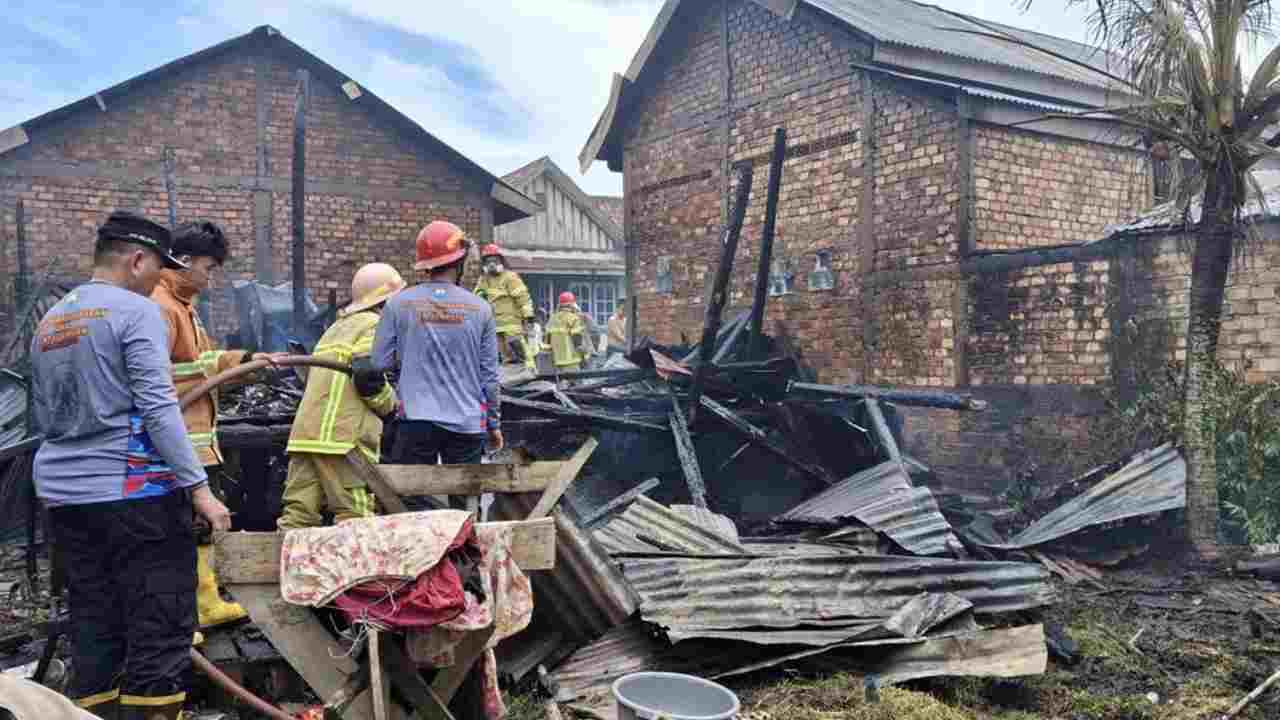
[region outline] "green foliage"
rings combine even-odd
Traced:
[[[1223,534],[1232,542],[1268,543],[1280,540],[1280,381],[1248,382],[1246,368],[1232,368],[1215,361],[1211,365],[1206,384],[1207,411],[1198,419],[1204,430],[1216,437],[1216,458]],[[1147,377],[1135,401],[1124,405],[1113,404],[1114,411],[1128,431],[1161,441],[1180,439],[1184,428],[1183,369],[1179,364],[1170,364]]]

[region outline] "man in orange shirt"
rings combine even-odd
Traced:
[[[195,308],[199,295],[212,286],[214,276],[219,273],[229,254],[228,244],[222,231],[215,223],[204,221],[183,224],[174,231],[173,254],[182,258],[188,270],[164,270],[151,298],[160,307],[168,325],[170,355],[177,392],[180,397],[205,380],[223,371],[254,359],[255,352],[238,350],[220,351],[215,348],[200,320]],[[197,604],[200,627],[207,628],[243,620],[248,616],[240,605],[222,600],[210,561],[212,546],[203,541],[198,547],[198,571]],[[216,437],[217,394],[212,392],[186,409],[183,414],[189,436],[197,454],[211,479],[218,476],[217,469],[224,463]]]

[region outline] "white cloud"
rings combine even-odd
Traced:
[[[621,193],[621,177],[598,165],[586,177],[577,174],[577,154],[607,101],[612,73],[624,69],[643,39],[661,4],[658,0],[603,4],[569,0],[489,0],[463,0],[435,5],[430,12],[423,12],[422,3],[403,0],[328,0],[338,9],[414,33],[433,36],[467,47],[496,82],[505,97],[527,115],[527,137],[514,142],[486,136],[465,126],[458,113],[445,111],[372,73],[365,81],[371,89],[420,122],[427,129],[494,172],[504,173],[540,156],[549,155],[590,193]],[[460,95],[449,103],[467,102]]]

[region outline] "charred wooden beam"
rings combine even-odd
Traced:
[[[510,397],[503,397],[502,401],[504,405],[550,414],[569,419],[585,421],[603,426],[613,427],[625,430],[637,430],[663,432],[668,430],[664,426],[599,411],[563,408],[559,405]]]
[[[228,449],[256,449],[272,447],[278,445],[282,446],[287,443],[291,430],[291,426],[282,424],[262,426],[258,425],[246,424],[242,425],[220,425],[218,429],[218,439],[221,446]]]
[[[560,404],[569,409],[578,410],[579,406],[565,394],[565,392],[557,387],[552,389],[551,392],[555,398]]]
[[[650,373],[647,369],[625,368],[615,369],[593,370],[559,373],[540,374],[511,384],[509,387],[518,387],[536,381],[574,381],[588,379],[596,379],[605,378],[619,380],[625,377],[630,378],[634,381],[642,379]]]
[[[624,386],[656,377],[646,369],[633,374],[623,375],[612,378],[608,378],[593,382],[580,384],[575,386],[571,389],[571,393],[581,393],[594,391],[607,388]]]
[[[23,199],[19,198],[16,202],[15,214],[16,234],[17,274],[14,279],[15,309],[22,307],[26,304],[29,286],[30,272],[25,231],[25,208]],[[20,334],[23,317],[16,317],[14,326],[16,334]]]
[[[307,108],[309,96],[309,73],[306,69],[298,71],[298,85],[294,120],[291,197],[292,213],[292,269],[293,325],[295,329],[300,329],[307,319],[306,308],[305,217],[306,148]]]
[[[729,409],[705,396],[700,399],[701,405],[753,442],[800,470],[818,479],[827,485],[832,485],[837,481],[830,473],[820,466],[806,462],[795,456],[792,451],[773,439],[769,438],[767,432],[749,422]]]
[[[775,231],[781,179],[786,152],[786,133],[785,128],[780,127],[775,130],[774,145],[771,157],[764,224],[762,234],[760,255],[750,320],[750,334],[747,350],[747,357],[756,357],[761,351],[765,307],[768,295],[773,243]]]
[[[731,214],[722,239],[722,252],[706,311],[698,364],[694,371],[690,396],[691,403],[689,419],[691,423],[695,420],[702,389],[702,378],[713,357],[714,345],[727,295],[728,285],[750,193],[752,178],[752,168],[749,163],[739,169],[737,192]]]
[[[816,401],[836,399],[861,399],[872,398],[901,405],[972,411],[980,411],[987,409],[987,402],[966,394],[941,391],[907,389],[881,386],[859,385],[826,385],[810,383],[790,382],[787,389],[788,396],[795,400]]]
[[[681,406],[679,398],[672,392],[672,412],[668,416],[678,455],[693,504],[700,508],[707,509],[706,491],[695,448]]]
[[[595,524],[608,516],[617,509],[627,506],[638,497],[647,493],[658,487],[661,483],[658,478],[650,478],[639,485],[610,500],[582,518],[579,524],[583,529],[592,529]]]
[[[878,400],[868,397],[865,402],[870,417],[879,443],[886,452],[890,460],[897,462],[902,462],[902,455],[881,408]]]

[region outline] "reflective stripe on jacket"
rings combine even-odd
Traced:
[[[150,298],[160,307],[168,326],[170,358],[177,393],[180,398],[208,378],[242,363],[244,351],[220,351],[215,349],[193,306],[194,291],[179,272],[166,269]],[[182,413],[190,439],[202,464],[206,466],[220,465],[223,461],[216,435],[217,390],[194,403]],[[230,385],[252,382],[256,378],[248,377]]]
[[[376,396],[366,397],[359,395],[350,377],[343,373],[321,368],[313,368],[309,371],[305,392],[296,414],[287,448],[289,453],[312,453],[330,455],[344,455],[357,446],[374,462],[378,462],[383,428],[381,417],[390,414],[399,402],[396,393],[388,382]],[[348,363],[357,357],[370,355],[380,315],[373,311],[364,311],[342,317],[320,338],[312,355]]]
[[[574,365],[581,362],[583,358],[579,348],[585,329],[581,315],[574,309],[565,307],[558,310],[551,317],[546,332],[547,338],[552,350],[554,364],[558,366]]]
[[[501,334],[523,334],[523,320],[534,318],[532,301],[526,286],[518,274],[507,269],[495,276],[482,274],[474,292],[492,305],[497,332]]]

